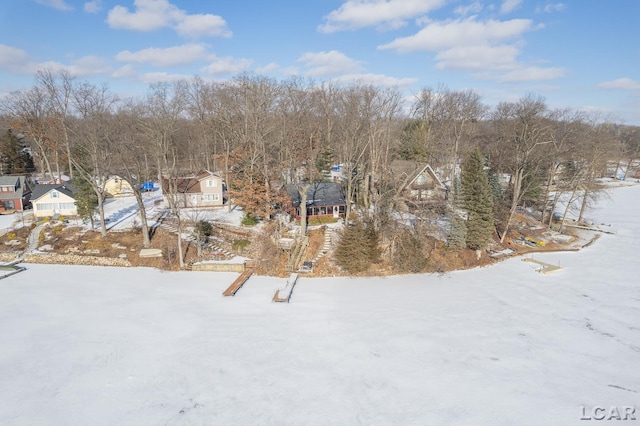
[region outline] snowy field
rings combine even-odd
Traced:
[[[551,253],[535,255],[538,260],[561,265],[563,269],[547,276],[535,272],[536,265],[514,258],[488,268],[438,275],[420,275],[359,279],[300,279],[289,304],[270,303],[273,293],[285,280],[253,276],[233,299],[220,296],[237,275],[229,273],[163,272],[157,270],[68,266],[27,265],[27,271],[0,281],[0,425],[15,425],[525,425],[584,425],[581,416],[596,407],[633,407],[640,423],[640,270],[636,258],[640,250],[640,185],[616,189],[589,217],[612,225],[617,235],[603,235],[595,244],[577,253]]]

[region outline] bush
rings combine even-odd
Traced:
[[[422,242],[416,234],[408,230],[399,235],[397,240],[393,256],[393,267],[397,272],[404,273],[418,273],[423,271],[427,264],[427,260],[423,252],[423,246]]]
[[[8,239],[11,240],[12,240],[16,238],[16,234],[12,232],[13,233],[9,233],[7,236]]]
[[[259,223],[258,219],[247,213],[243,218],[241,222],[243,226],[254,226]]]
[[[238,253],[241,254],[244,250],[246,247],[250,245],[250,241],[245,239],[241,239],[239,240],[234,240],[232,244],[232,249]]]

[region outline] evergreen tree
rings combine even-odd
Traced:
[[[455,212],[451,212],[450,226],[449,231],[447,238],[447,244],[450,249],[454,250],[458,250],[462,249],[466,247],[466,228],[465,221]]]
[[[361,221],[357,221],[351,225],[347,225],[341,234],[341,238],[335,252],[334,257],[339,266],[346,271],[353,274],[365,271],[371,264],[379,261],[380,252],[378,247],[379,235],[370,223],[366,224]]]
[[[5,134],[0,137],[0,172],[3,174],[24,174],[33,172],[35,168],[34,167],[33,159],[31,155],[25,147],[20,139],[14,135],[10,128]]]
[[[462,173],[462,201],[464,209],[467,213],[466,228],[466,244],[468,248],[477,250],[485,248],[491,240],[494,230],[493,201],[493,195],[484,166],[483,158],[479,149],[475,149],[468,156],[463,166]]]
[[[94,213],[98,204],[98,198],[90,183],[81,178],[76,178],[73,182],[75,203],[77,207],[78,216],[84,221],[90,221],[92,229],[94,228]]]

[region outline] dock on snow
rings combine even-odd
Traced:
[[[254,272],[250,269],[246,269],[241,275],[223,292],[223,296],[235,296],[236,293],[244,284],[251,276]]]
[[[289,303],[293,290],[298,278],[298,273],[292,273],[284,286],[276,291],[272,299],[273,302],[285,302]]]
[[[558,265],[555,265],[544,262],[530,258],[525,258],[521,261],[537,264],[541,266],[540,268],[536,269],[536,271],[542,274],[548,274],[562,269],[562,267]]]

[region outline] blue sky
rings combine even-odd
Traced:
[[[460,0],[45,0],[2,0],[0,7],[0,94],[32,86],[37,68],[65,69],[85,80],[108,83],[111,89],[122,96],[144,94],[149,83],[198,76],[220,82],[245,71],[283,80],[295,75],[322,81],[347,82],[357,80],[377,85],[400,87],[408,100],[423,87],[476,90],[487,104],[516,100],[529,92],[544,96],[551,107],[581,109],[621,123],[640,125],[640,0],[508,0],[484,1]]]

